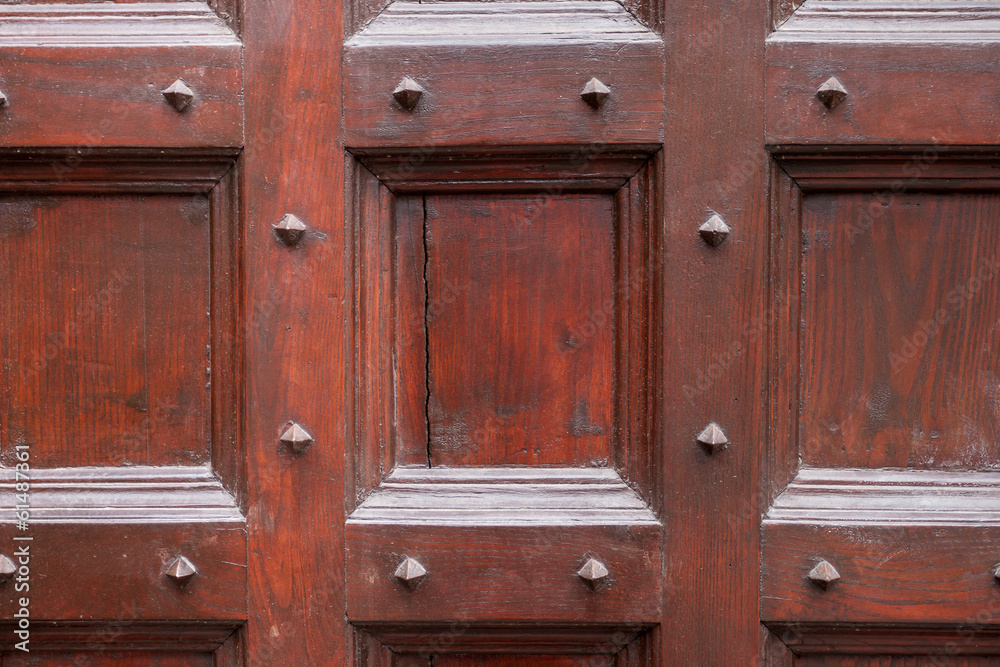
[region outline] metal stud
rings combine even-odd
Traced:
[[[171,579],[179,586],[184,586],[199,572],[190,560],[183,556],[179,556],[171,562],[164,574]]]
[[[611,93],[610,88],[596,78],[591,78],[585,85],[579,96],[595,110],[600,108]]]
[[[393,91],[393,96],[398,103],[406,110],[413,110],[417,104],[425,90],[411,78],[404,76]]]
[[[181,112],[193,101],[195,96],[193,91],[187,86],[183,80],[177,79],[167,88],[161,91],[162,94],[176,111]]]
[[[730,442],[719,425],[715,422],[711,422],[701,431],[697,437],[698,444],[699,442],[709,455],[726,447]]]
[[[280,441],[295,453],[302,453],[313,441],[313,437],[297,423],[291,422],[280,436]]]
[[[848,95],[847,91],[835,76],[832,76],[822,84],[817,90],[816,95],[827,108],[831,110],[840,104]]]
[[[998,584],[1000,584],[1000,564],[997,565],[993,567],[992,573],[994,577]]]
[[[719,214],[713,212],[710,216],[699,228],[699,234],[705,242],[714,247],[720,245],[728,236],[731,230]]]
[[[601,562],[591,556],[577,572],[577,575],[594,590],[608,577],[609,572],[606,566]]]
[[[0,584],[4,584],[10,581],[14,576],[17,570],[17,566],[11,558],[6,555],[0,555]]]
[[[5,106],[7,103],[8,99],[5,93],[1,91],[0,92],[0,107]]]
[[[808,578],[817,585],[825,590],[832,584],[841,578],[839,573],[833,565],[826,560],[822,560],[808,573]]]
[[[415,559],[407,556],[398,566],[394,573],[395,577],[410,588],[414,588],[427,574],[427,570]]]
[[[296,216],[292,214],[286,214],[277,223],[273,225],[274,232],[281,242],[287,246],[292,246],[298,243],[304,234],[307,228],[304,222]]]

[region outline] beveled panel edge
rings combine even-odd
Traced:
[[[813,523],[827,525],[951,525],[1000,526],[1000,471],[984,471],[978,472],[887,469],[833,469],[803,468],[770,507],[764,519],[764,524]]]
[[[662,147],[658,144],[605,144],[599,142],[583,145],[530,148],[460,148],[422,147],[387,149],[351,148],[350,152],[385,185],[394,193],[439,192],[455,192],[542,191],[546,192],[577,191],[618,192]]]
[[[30,478],[30,520],[32,524],[55,523],[111,524],[126,523],[161,523],[184,524],[212,522],[218,523],[243,524],[245,520],[233,497],[208,467],[170,467],[137,466],[133,467],[94,467],[31,469],[24,477],[13,468],[0,468],[0,524],[16,523],[16,484]]]
[[[240,44],[240,40],[226,22],[206,2],[178,2],[18,4],[0,6],[0,47],[106,46],[119,48],[125,46],[231,46]]]
[[[456,525],[468,526],[491,525],[543,526],[548,525],[659,525],[659,521],[643,500],[624,482],[615,470],[604,468],[396,468],[347,519],[349,524]]]

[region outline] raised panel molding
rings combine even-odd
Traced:
[[[661,37],[634,19],[619,3],[601,2],[456,2],[438,3],[394,2],[371,23],[344,43],[345,145],[354,148],[541,145],[570,144],[662,143],[663,136],[664,45]],[[410,77],[425,90],[414,109],[408,111],[394,102],[391,93],[404,75]],[[612,93],[597,111],[579,97],[584,86],[594,76],[610,87]]]
[[[234,32],[207,4],[196,2],[150,3],[20,4],[0,7],[0,87],[7,100],[0,112],[0,146],[55,147],[89,152],[97,147],[238,147],[242,145],[242,45]],[[195,92],[194,101],[180,113],[165,100],[161,91],[180,78]]]
[[[368,645],[365,637],[408,653],[560,653],[613,655],[627,649],[641,655],[660,614],[660,525],[655,513],[659,487],[656,359],[659,301],[656,258],[658,245],[658,148],[632,146],[607,146],[590,158],[579,159],[579,147],[486,154],[453,150],[419,156],[357,149],[346,196],[355,244],[355,351],[359,384],[355,399],[355,434],[348,467],[355,472],[347,530],[348,617],[359,629],[359,664],[376,665],[380,649]],[[437,468],[399,467],[405,460],[400,443],[397,369],[407,378],[420,377],[400,368],[396,339],[411,307],[422,313],[424,297],[399,302],[385,296],[405,294],[394,286],[399,197],[457,191],[481,194],[589,192],[610,194],[614,220],[615,386],[611,468]],[[594,593],[574,574],[588,552],[606,560],[611,571],[629,574],[606,591]],[[391,576],[397,559],[413,555],[430,569],[427,580],[407,594]],[[471,568],[479,567],[504,583],[487,589],[503,597],[484,607],[476,602],[486,591],[448,585],[450,570],[457,581],[472,582],[480,578]],[[465,619],[460,637],[442,647],[437,639],[455,619]],[[541,625],[527,635],[516,626],[519,619]],[[579,604],[573,625],[552,623],[567,616]],[[455,550],[458,544],[476,545],[462,554]],[[597,610],[606,631],[595,626]],[[549,602],[524,606],[531,599]]]
[[[772,243],[773,326],[771,383],[774,429],[769,465],[770,506],[762,521],[761,621],[794,656],[842,655],[847,656],[983,656],[997,653],[1000,622],[1000,589],[992,571],[1000,560],[998,544],[1000,476],[995,452],[966,451],[973,441],[949,431],[945,440],[892,440],[905,467],[866,467],[864,457],[888,456],[880,440],[865,450],[858,438],[890,437],[869,423],[844,446],[819,447],[813,429],[823,428],[823,414],[830,420],[828,435],[837,437],[837,395],[831,385],[847,393],[857,377],[845,377],[846,384],[803,368],[832,353],[817,353],[809,318],[845,317],[822,303],[802,304],[821,290],[836,296],[840,263],[853,256],[852,271],[897,261],[910,268],[909,276],[871,286],[872,294],[903,289],[904,300],[891,312],[905,324],[927,299],[943,300],[950,286],[974,267],[963,254],[946,267],[916,261],[929,236],[903,232],[919,223],[940,225],[959,246],[958,235],[991,231],[990,219],[974,217],[977,209],[957,207],[955,215],[935,216],[932,202],[960,202],[993,197],[999,160],[991,150],[922,144],[906,146],[775,146]],[[901,398],[886,407],[891,419],[936,419],[949,409],[977,409],[973,401],[933,401],[937,411],[922,412]],[[839,197],[853,203],[859,195],[879,204],[878,208],[908,205],[906,218],[865,217],[855,205],[831,214]],[[821,559],[832,563],[841,577],[824,589],[809,580],[808,573]],[[898,247],[899,257],[864,254],[857,245],[874,233],[883,241],[876,248]],[[941,286],[925,294],[912,274],[916,269],[949,271],[927,284]],[[936,362],[946,369],[962,363],[947,347],[937,353]],[[845,350],[850,350],[860,326],[833,334]],[[945,446],[949,454],[929,458],[906,448]],[[942,390],[930,381],[916,385],[923,392]],[[866,368],[881,368],[876,358],[865,358]],[[875,356],[892,351],[868,345]],[[853,248],[850,254],[836,254],[836,248]],[[776,659],[775,664],[792,664],[792,658]],[[980,331],[979,325],[966,325],[966,331]],[[854,401],[866,410],[864,396]]]
[[[246,499],[241,435],[242,414],[241,231],[236,183],[236,148],[90,150],[78,152],[60,149],[0,150],[0,194],[55,202],[62,198],[85,198],[95,206],[126,196],[148,201],[185,194],[201,200],[193,220],[206,247],[202,255],[207,308],[191,314],[179,309],[206,330],[197,364],[178,370],[208,396],[188,418],[198,420],[204,465],[94,465],[75,467],[32,467],[31,507],[32,572],[44,573],[46,584],[32,588],[32,651],[169,650],[212,653],[219,664],[234,664],[239,650],[234,633],[244,624],[247,613],[247,531],[243,508]],[[0,530],[9,545],[20,532],[16,526],[13,434],[5,429],[3,459],[6,466],[0,476]],[[199,573],[181,589],[163,574],[178,555],[188,556]],[[141,425],[170,417],[169,410],[134,402]],[[9,230],[0,243],[29,242],[38,229],[28,226]],[[6,618],[13,618],[15,594],[9,586],[0,601]],[[162,233],[177,233],[183,244],[184,219],[174,227],[160,227]],[[120,424],[106,424],[113,436],[125,437]],[[19,378],[10,376],[7,390],[17,390]],[[124,400],[110,391],[99,400]],[[83,347],[94,342],[83,337],[74,344]],[[4,645],[16,635],[7,627]],[[153,247],[168,253],[176,244]],[[102,217],[95,215],[88,223],[99,226]],[[17,299],[15,289],[6,298]]]
[[[1000,126],[994,110],[1000,91],[997,51],[1000,47],[1000,12],[994,5],[953,0],[936,0],[932,2],[807,0],[768,37],[766,50],[767,144],[779,146],[810,145],[969,145],[994,143]],[[816,90],[829,76],[836,76],[847,90],[848,97],[832,111],[825,108],[815,97]]]

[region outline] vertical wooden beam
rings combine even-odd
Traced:
[[[347,665],[343,586],[344,450],[347,410],[349,324],[343,194],[343,150],[341,142],[341,11],[320,0],[251,0],[244,14],[246,134],[241,179],[245,216],[246,442],[248,467],[249,591],[248,649],[250,665]],[[277,242],[270,225],[291,212],[309,225],[305,237],[292,248]],[[300,423],[316,440],[303,454],[295,455],[278,443],[279,431],[288,419]]]
[[[768,22],[768,5],[762,0],[699,1],[667,4],[664,24],[667,49],[664,219],[665,343],[664,443],[665,609],[682,609],[685,613],[664,615],[662,665],[746,665],[759,663],[759,541],[761,456],[764,450],[767,418],[767,346],[765,307],[768,278],[768,195],[769,159],[764,150],[763,48]],[[721,215],[732,231],[721,245],[712,248],[699,237],[698,228],[714,211]],[[727,448],[710,455],[695,442],[696,436],[709,422],[716,421],[731,441]]]

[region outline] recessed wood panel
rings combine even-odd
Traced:
[[[153,195],[125,194],[100,196],[6,196],[0,199],[0,279],[6,288],[0,302],[3,322],[3,441],[5,461],[10,464],[14,445],[29,444],[33,467],[57,467],[119,465],[190,465],[210,460],[210,243],[209,200],[201,194]]]
[[[1000,231],[1000,197],[991,194],[923,193],[893,195],[888,192],[878,196],[853,193],[808,195],[803,202],[802,231],[801,395],[799,437],[803,462],[813,466],[877,468],[881,467],[979,469],[1000,465],[995,443],[1000,439],[1000,394],[996,351],[1000,342]]]
[[[65,667],[69,666],[104,667],[210,667],[214,664],[212,654],[180,651],[102,651],[101,637],[107,634],[97,631],[94,640],[94,650],[73,652],[37,652],[33,650],[30,654],[16,651],[3,655],[0,661],[1,667]]]
[[[611,457],[614,314],[613,203],[610,196],[459,196],[427,197],[425,222],[428,362],[430,457],[431,465],[607,465]]]
[[[1000,657],[980,656],[953,656],[946,648],[924,655],[877,655],[873,656],[813,655],[798,657],[794,663],[796,667],[934,667],[946,665],[950,667],[1000,667]]]

